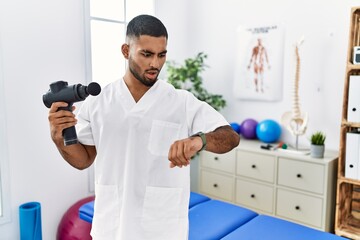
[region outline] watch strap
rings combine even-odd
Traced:
[[[203,143],[201,150],[200,148],[199,152],[205,149],[207,145],[206,137],[204,133],[203,132],[199,132],[197,133],[192,135],[191,137],[199,136],[201,138],[202,142],[202,145]]]

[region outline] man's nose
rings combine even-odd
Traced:
[[[159,69],[160,67],[160,63],[161,65],[159,57],[155,56],[156,57],[153,57],[150,63],[150,67]]]

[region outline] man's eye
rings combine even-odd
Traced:
[[[144,51],[143,56],[148,57],[152,56],[151,55],[151,53],[147,53],[145,52]]]

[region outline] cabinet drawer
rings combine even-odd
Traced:
[[[217,154],[205,151],[201,153],[200,157],[201,161],[201,166],[230,173],[234,173],[235,167],[235,159],[236,155],[234,150],[224,154]]]
[[[231,177],[221,175],[203,170],[201,172],[200,187],[200,191],[207,194],[229,201],[232,201],[233,199],[234,179]]]
[[[290,219],[320,228],[322,227],[322,215],[323,203],[322,199],[285,190],[281,189],[278,189],[277,196],[276,215]]]
[[[324,175],[325,167],[322,165],[305,162],[298,161],[284,158],[280,158],[279,161],[278,184],[312,192],[316,193],[321,194],[323,193],[324,185]]]
[[[271,214],[273,211],[273,196],[274,192],[272,187],[267,186],[238,179],[236,183],[236,202],[242,205],[249,206],[247,207],[258,209],[262,211],[267,212]]]
[[[274,175],[275,157],[261,154],[257,154],[244,151],[237,151],[237,174],[242,175],[240,176],[248,177],[268,182],[273,183],[274,181]]]

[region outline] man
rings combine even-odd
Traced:
[[[56,110],[68,104],[59,102],[53,104],[49,113],[52,138],[65,160],[77,169],[85,169],[95,161],[95,200],[93,224],[91,233],[94,239],[116,240],[186,240],[188,233],[188,208],[190,188],[189,164],[191,157],[201,150],[222,153],[229,151],[239,144],[239,135],[233,130],[222,116],[207,104],[198,100],[189,92],[182,90],[176,90],[168,83],[158,80],[159,73],[166,60],[168,34],[165,27],[157,18],[147,15],[139,15],[129,22],[126,35],[126,42],[121,48],[123,55],[128,61],[128,67],[123,78],[106,86],[98,97],[88,97],[79,111],[77,118],[70,112]],[[62,129],[76,125],[80,144],[63,146]]]
[[[264,92],[263,85],[264,85],[263,80],[264,82],[264,61],[265,59],[268,66],[268,69],[270,69],[267,52],[265,47],[262,45],[262,41],[259,37],[257,41],[258,42],[256,46],[252,49],[252,54],[248,68],[249,70],[251,67],[252,62],[253,64],[254,75],[254,79],[255,89],[257,93],[259,91]]]

